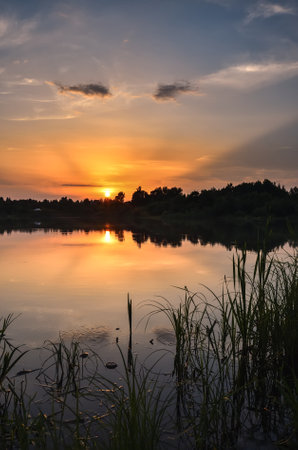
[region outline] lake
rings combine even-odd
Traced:
[[[213,293],[221,295],[225,275],[229,279],[232,275],[232,259],[236,251],[232,245],[210,244],[185,234],[167,239],[162,235],[128,231],[107,227],[100,230],[88,230],[58,231],[42,229],[3,232],[0,238],[1,317],[13,313],[16,319],[9,328],[9,337],[14,345],[22,344],[22,349],[32,349],[13,368],[11,376],[18,389],[22,390],[24,375],[29,393],[38,392],[37,400],[32,406],[34,415],[39,414],[40,404],[48,417],[54,404],[46,399],[53,398],[63,420],[73,420],[71,407],[65,416],[59,405],[67,402],[60,385],[64,376],[62,370],[60,382],[58,377],[55,344],[61,336],[68,346],[73,341],[79,341],[81,357],[89,352],[89,358],[81,360],[79,373],[83,378],[83,370],[94,363],[93,351],[100,356],[100,372],[95,368],[98,378],[93,386],[91,400],[82,399],[82,409],[99,413],[94,401],[97,395],[104,395],[98,388],[102,375],[121,388],[126,360],[129,368],[129,330],[127,308],[127,294],[133,301],[133,320],[132,353],[139,366],[148,370],[158,360],[158,365],[149,371],[149,384],[154,390],[154,376],[158,379],[159,386],[166,387],[165,393],[177,391],[177,400],[169,406],[170,414],[178,420],[176,432],[171,426],[165,434],[168,448],[179,448],[180,437],[192,449],[195,432],[188,437],[188,424],[182,435],[175,434],[184,420],[196,420],[196,412],[191,409],[195,403],[198,411],[203,400],[201,393],[205,383],[200,371],[206,371],[206,382],[211,390],[220,387],[220,378],[214,378],[221,366],[226,364],[229,375],[222,386],[224,390],[216,401],[217,419],[227,418],[227,426],[234,430],[241,425],[252,431],[258,421],[258,394],[252,409],[249,396],[246,400],[240,398],[230,382],[236,377],[229,377],[237,368],[243,351],[237,338],[234,344],[240,348],[232,354],[236,358],[232,365],[221,356],[217,361],[214,352],[203,345],[201,354],[195,352],[200,346],[200,340],[193,346],[195,364],[193,371],[182,351],[179,357],[182,362],[177,365],[174,334],[164,315],[154,315],[147,324],[148,315],[153,309],[152,303],[169,301],[177,307],[185,295],[185,286],[189,291],[201,293],[196,298],[202,305],[198,311],[198,321],[205,302],[214,303]],[[237,449],[271,449],[276,438],[274,416],[272,415],[273,428],[268,436],[265,426],[249,444],[249,432],[236,433],[232,439],[238,440]],[[235,424],[237,417],[232,413],[238,404],[243,410],[243,414],[251,413],[251,417],[243,419]],[[265,406],[270,398],[271,378],[268,382],[268,393],[263,388]],[[255,260],[255,252],[250,251],[247,258],[249,269]],[[287,245],[275,251],[281,256],[292,249]],[[106,364],[110,361],[119,367],[114,371],[110,371]],[[210,359],[201,366],[196,366],[206,354]],[[207,326],[203,334],[208,341],[211,332]],[[271,379],[275,377],[279,367],[276,363]],[[181,419],[179,401],[185,408]],[[195,339],[194,329],[189,328],[191,339]],[[105,404],[101,404],[100,412],[105,416]],[[76,366],[66,364],[67,356],[64,362],[70,371]],[[88,384],[79,388],[91,392]],[[260,361],[262,367],[267,357],[261,356]],[[253,333],[251,339],[257,338],[260,333]],[[65,388],[68,393],[71,386],[67,384]],[[255,346],[259,353],[260,342]],[[191,393],[192,403],[187,403]],[[212,401],[209,405],[212,417]],[[119,349],[124,355],[123,361]]]
[[[136,241],[137,237],[129,231],[117,232],[108,229],[88,232],[76,231],[70,233],[55,231],[45,231],[41,229],[30,233],[16,231],[8,234],[4,233],[0,238],[1,316],[13,313],[20,316],[12,330],[16,340],[34,347],[40,345],[47,339],[55,339],[59,333],[80,333],[103,326],[106,331],[127,327],[127,293],[129,293],[134,305],[135,325],[146,310],[136,306],[142,302],[162,296],[174,302],[178,301],[184,293],[179,289],[185,286],[195,293],[203,289],[199,284],[203,284],[219,293],[222,285],[224,275],[229,275],[231,271],[231,263],[233,252],[218,244],[212,245],[193,244],[183,239],[181,246],[159,245],[148,240],[141,244]]]

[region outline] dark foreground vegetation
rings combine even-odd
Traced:
[[[117,377],[109,377],[99,353],[82,351],[78,342],[59,341],[46,343],[43,349],[43,362],[40,368],[32,371],[24,370],[16,373],[16,365],[25,357],[22,347],[14,347],[8,338],[12,317],[2,319],[0,334],[0,447],[4,449],[22,448],[146,450],[165,449],[203,449],[262,448],[262,444],[273,445],[265,448],[298,448],[298,254],[294,252],[280,260],[261,251],[257,254],[254,267],[248,269],[245,251],[234,255],[232,280],[226,280],[219,296],[207,291],[206,296],[183,289],[184,300],[177,305],[165,299],[149,303],[150,312],[145,319],[150,320],[158,313],[167,317],[174,345],[163,352],[171,356],[171,373],[166,375],[159,370],[162,353],[154,353],[155,363],[150,367],[147,361],[140,361],[132,354],[132,303],[128,298],[128,311],[130,335],[126,351],[115,342],[115,350],[120,351],[122,364],[117,368]],[[37,395],[28,392],[27,387],[32,378]]]

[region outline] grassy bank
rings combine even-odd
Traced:
[[[33,371],[17,371],[16,367],[25,355],[21,347],[14,347],[7,337],[13,317],[2,319],[0,327],[0,383],[0,447],[6,449],[14,448],[97,449],[157,449],[161,448],[202,449],[259,448],[265,442],[275,447],[297,448],[298,412],[298,254],[287,255],[281,260],[269,257],[263,252],[258,253],[253,267],[247,267],[247,255],[244,251],[233,256],[233,279],[225,279],[220,296],[207,290],[208,295],[195,294],[183,288],[183,301],[177,306],[165,299],[151,302],[149,315],[145,319],[150,322],[157,313],[166,315],[171,332],[174,336],[171,373],[166,379],[159,367],[161,353],[154,354],[155,362],[151,366],[145,361],[140,361],[132,354],[132,304],[128,297],[128,311],[130,334],[127,349],[117,348],[121,355],[121,365],[113,371],[109,370],[99,354],[81,349],[79,343],[60,341],[44,343],[41,366]],[[32,382],[36,390],[34,395],[32,389]]]

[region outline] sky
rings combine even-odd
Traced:
[[[149,192],[158,186],[181,187],[187,193],[196,190],[223,187],[227,184],[269,179],[288,188],[298,185],[298,0],[64,0],[0,0],[0,196],[18,199],[22,198],[49,199],[67,196],[75,199],[102,198],[107,188],[114,197],[119,191],[125,192],[127,201],[139,185]]]

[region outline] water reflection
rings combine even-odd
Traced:
[[[206,285],[215,291],[220,292],[224,275],[230,275],[232,254],[226,249],[232,249],[232,244],[224,246],[214,242],[210,243],[199,233],[181,233],[174,229],[166,231],[161,229],[154,231],[153,226],[151,232],[138,229],[131,231],[109,225],[100,230],[85,229],[81,230],[67,229],[60,231],[37,229],[30,229],[25,232],[8,230],[0,235],[0,277],[1,289],[0,296],[2,316],[9,313],[22,314],[15,327],[16,342],[26,342],[38,347],[45,339],[53,339],[62,331],[69,333],[83,326],[87,329],[96,329],[103,325],[108,329],[119,327],[123,330],[127,329],[127,311],[126,298],[129,291],[135,305],[145,300],[161,296],[178,302],[182,292],[173,286],[182,287],[186,286],[195,293],[201,289],[200,283]],[[135,325],[146,312],[144,309],[135,309],[134,317]],[[155,331],[150,331],[150,338],[159,339]],[[164,327],[163,323],[152,323],[152,327]]]
[[[163,344],[164,345],[171,346],[175,345],[176,340],[175,339],[175,335],[173,329],[172,329],[165,327],[156,327],[152,330],[156,337],[157,341]]]
[[[106,230],[104,236],[104,242],[107,243],[111,243],[113,242],[111,236],[111,232],[108,230]]]
[[[17,230],[29,234],[42,231],[45,235],[57,230],[64,235],[69,235],[77,232],[81,232],[87,235],[95,231],[99,231],[104,232],[103,242],[108,244],[112,243],[125,241],[125,232],[130,232],[133,240],[140,249],[145,243],[149,242],[159,247],[181,247],[186,240],[194,245],[198,245],[202,246],[219,244],[230,250],[236,247],[256,251],[266,243],[266,250],[269,251],[283,246],[288,242],[290,246],[297,246],[297,236],[291,231],[277,227],[271,229],[261,225],[258,227],[249,223],[241,226],[232,223],[226,224],[218,224],[213,222],[208,224],[192,226],[185,227],[181,226],[169,226],[158,224],[122,227],[113,225],[95,227],[86,227],[78,228],[74,227],[52,228],[36,228],[0,227],[0,235],[10,234]]]
[[[103,326],[91,327],[82,326],[77,329],[64,331],[60,333],[61,338],[65,340],[73,340],[77,342],[84,344],[100,344],[104,342],[109,340],[111,336],[111,330],[108,328]]]

